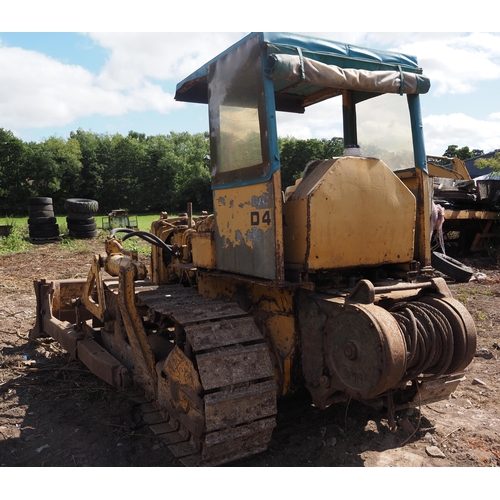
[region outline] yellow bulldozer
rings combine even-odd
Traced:
[[[352,399],[386,407],[389,412],[446,398],[456,389],[476,350],[476,329],[469,312],[453,297],[444,279],[436,277],[431,266],[430,227],[432,197],[423,138],[419,97],[431,86],[413,56],[287,33],[251,33],[176,85],[175,100],[209,105],[213,214],[193,215],[189,202],[187,212],[178,218],[165,215],[153,223],[150,232],[116,228],[105,243],[105,252],[94,257],[87,280],[36,281],[37,319],[30,338],[51,336],[94,373],[142,404],[145,419],[184,465],[220,465],[267,450],[276,422],[278,400],[307,388],[314,406],[322,409]],[[343,157],[310,160],[293,186],[281,186],[277,119],[300,113],[325,101],[331,105],[327,113],[333,128],[341,123],[345,147]],[[124,240],[138,236],[152,245],[151,266],[142,263],[134,252],[124,250]]]

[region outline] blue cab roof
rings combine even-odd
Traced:
[[[252,37],[258,36],[266,56],[273,53],[288,54],[295,54],[300,53],[304,57],[344,68],[360,69],[373,71],[386,70],[404,71],[414,73],[423,73],[418,65],[416,57],[401,53],[362,47],[354,45],[298,34],[278,32],[262,32],[258,33],[251,33],[188,76],[177,85],[175,99],[179,101],[208,104],[208,83],[207,78],[209,66]],[[279,81],[274,84],[279,86]],[[313,92],[318,92],[317,87]]]

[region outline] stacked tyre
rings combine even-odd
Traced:
[[[42,239],[40,240],[59,238],[59,227],[56,220],[53,209],[52,198],[48,197],[35,197],[28,200],[29,217],[28,220],[30,238],[35,239]]]
[[[94,219],[94,215],[98,210],[98,202],[94,200],[77,198],[73,198],[65,200],[65,207],[67,211],[67,223],[69,236],[76,239],[83,239],[96,237],[98,233],[97,229],[97,225]]]

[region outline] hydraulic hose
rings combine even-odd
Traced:
[[[111,235],[114,236],[116,233],[121,232],[128,233],[121,239],[124,241],[132,237],[138,237],[151,244],[161,248],[167,251],[173,256],[175,256],[175,252],[170,244],[168,245],[155,235],[152,234],[146,231],[138,231],[127,228],[116,228],[111,231]]]

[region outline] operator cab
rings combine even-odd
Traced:
[[[402,238],[407,239],[411,232],[411,245],[405,244],[405,256],[398,259],[408,261],[418,256],[425,265],[427,258],[425,225],[415,227],[416,212],[424,213],[425,195],[421,195],[417,171],[427,173],[420,114],[419,94],[427,92],[430,86],[428,79],[423,76],[415,58],[405,54],[369,49],[317,38],[285,33],[251,33],[178,84],[175,99],[181,101],[209,104],[212,183],[215,220],[216,269],[278,281],[285,279],[285,263],[311,270],[309,257],[290,258],[290,247],[297,239],[312,237],[301,230],[298,234],[284,234],[284,228],[290,227],[290,216],[286,217],[283,225],[283,200],[279,172],[280,163],[278,143],[277,112],[302,113],[310,106],[335,97],[342,100],[342,128],[346,153],[363,158],[377,158],[404,179],[405,188],[413,193],[413,206],[408,209],[407,219],[413,219]],[[295,212],[295,221],[301,227],[305,226],[304,215]],[[362,261],[356,265],[377,265],[375,261]],[[394,204],[388,210],[398,210],[400,205]],[[355,176],[350,180],[354,183],[361,181]],[[380,250],[382,256],[389,243]]]

